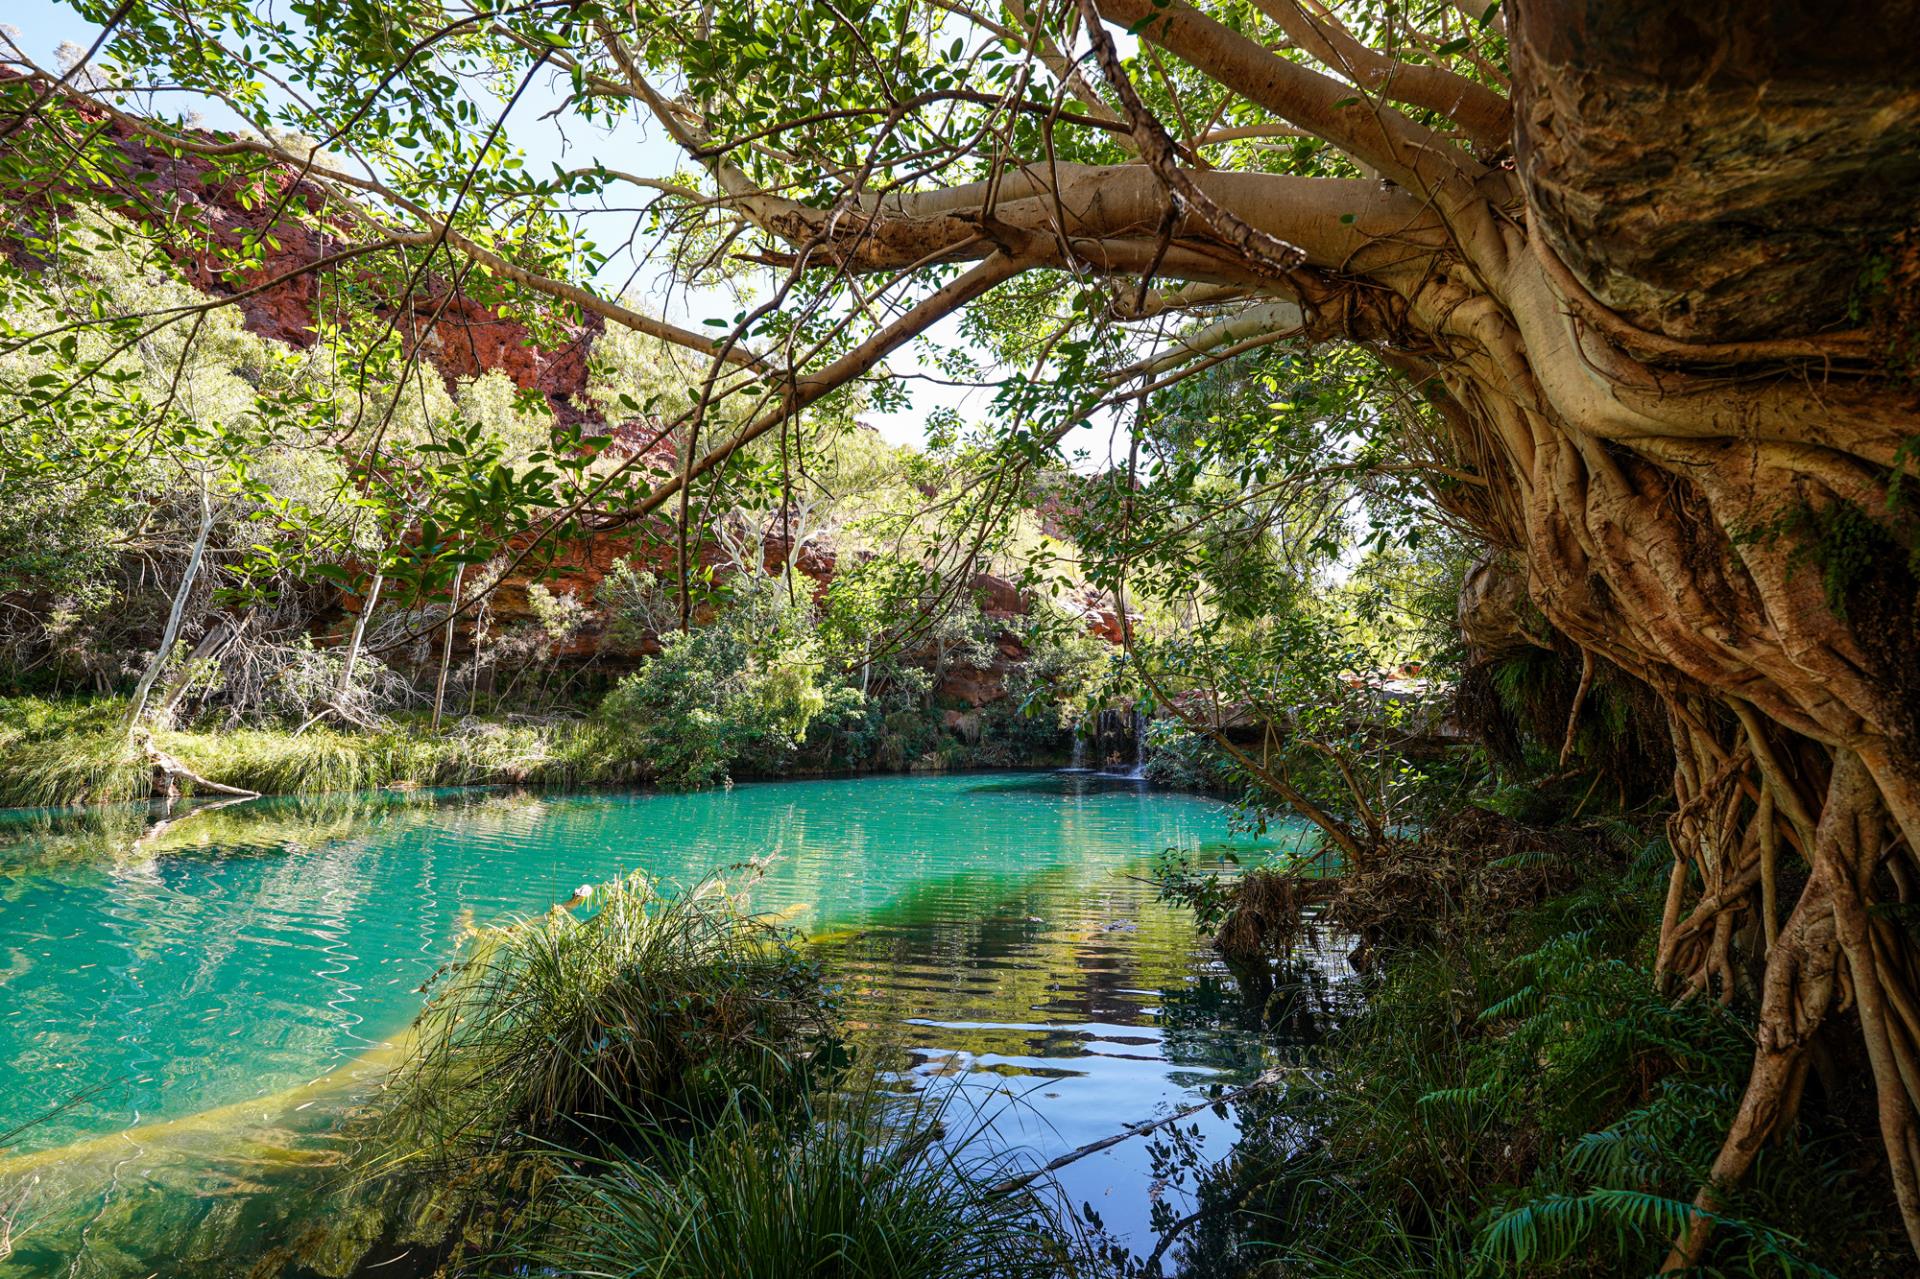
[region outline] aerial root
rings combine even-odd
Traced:
[[[1920,1003],[1914,996],[1914,956],[1898,932],[1870,912],[1872,883],[1882,866],[1910,854],[1900,836],[1888,837],[1887,808],[1860,756],[1845,748],[1833,750],[1831,771],[1811,843],[1810,876],[1786,924],[1767,928],[1766,961],[1754,1064],[1741,1103],[1695,1205],[1696,1211],[1670,1249],[1663,1270],[1678,1272],[1701,1264],[1723,1191],[1744,1179],[1764,1144],[1793,1125],[1809,1064],[1809,1048],[1831,1014],[1853,1009],[1874,1077],[1878,1123],[1904,1225],[1917,1252],[1920,1246]],[[1717,839],[1701,839],[1698,824],[1675,823],[1696,854],[1690,859],[1676,840],[1676,893],[1689,867],[1708,885],[1697,907],[1682,917],[1671,893],[1660,953],[1669,973],[1684,974],[1688,994],[1731,982],[1735,916],[1754,907],[1754,887],[1773,879],[1772,815],[1800,804],[1796,795],[1788,803],[1760,801],[1737,843],[1743,855],[1731,864],[1715,855],[1734,826],[1718,822]],[[1777,787],[1782,775],[1770,766],[1760,785]],[[1904,870],[1888,875],[1896,885],[1904,883]],[[1683,801],[1682,813],[1706,807]],[[1775,888],[1761,894],[1767,911]]]

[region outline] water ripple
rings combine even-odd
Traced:
[[[18,1148],[45,1147],[145,1120],[176,1117],[300,1084],[401,1029],[419,1007],[418,985],[444,960],[463,918],[484,922],[543,909],[581,884],[637,870],[680,885],[760,855],[776,854],[750,899],[816,933],[851,997],[850,1014],[874,1063],[912,1087],[985,1087],[997,1103],[992,1138],[1047,1158],[1260,1068],[1260,1042],[1207,1013],[1196,995],[1220,984],[1187,918],[1158,905],[1137,876],[1161,849],[1219,844],[1229,836],[1223,808],[1196,797],[1027,776],[911,778],[741,786],[725,792],[538,797],[475,793],[252,803],[180,822],[175,845],[75,864],[56,854],[80,839],[43,815],[0,815],[0,977],[0,1132],[102,1082],[115,1087],[23,1135]],[[1067,1192],[1111,1207],[1123,1180],[1143,1182],[1143,1152],[1119,1147],[1066,1173]],[[1229,1121],[1202,1116],[1203,1140],[1226,1135]]]

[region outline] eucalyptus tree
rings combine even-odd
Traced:
[[[214,246],[223,302],[241,302],[274,271],[333,272],[369,297],[412,298],[429,281],[529,317],[577,317],[658,337],[706,361],[673,471],[577,462],[581,438],[557,448],[518,514],[534,541],[688,515],[696,490],[722,482],[742,448],[865,378],[951,316],[967,339],[930,358],[944,377],[997,387],[976,503],[983,517],[1018,498],[1021,472],[1059,456],[1082,426],[1144,430],[1180,380],[1262,347],[1351,347],[1365,357],[1369,395],[1402,397],[1407,413],[1332,416],[1318,447],[1288,452],[1282,477],[1306,484],[1373,465],[1425,483],[1434,509],[1514,557],[1540,610],[1571,641],[1659,690],[1675,748],[1674,862],[1658,965],[1677,995],[1731,994],[1742,964],[1760,972],[1760,1030],[1751,1080],[1712,1173],[1716,1185],[1741,1179],[1762,1143],[1791,1125],[1818,1035],[1848,1018],[1871,1060],[1889,1165],[1909,1232],[1920,1246],[1920,950],[1886,911],[1920,876],[1920,683],[1911,502],[1917,78],[1902,4],[1690,14],[1653,0],[1325,4],[1315,0],[512,0],[494,2],[81,0],[107,30],[86,69],[26,72],[4,92],[10,216],[128,191],[132,155],[176,156],[221,182],[252,183],[281,218],[313,228],[319,248],[287,267],[245,233]],[[643,209],[641,245],[685,283],[740,288],[740,310],[697,332],[617,300],[580,228],[587,208]],[[512,149],[505,120],[538,112],[592,138],[593,160],[535,175]],[[623,160],[641,125],[679,145],[681,173],[637,173]],[[171,112],[176,89],[219,103],[249,127],[207,134]],[[47,413],[94,380],[84,363],[47,387],[16,387],[24,413]],[[1702,1255],[1716,1194],[1708,1184],[1669,1261],[1677,1269]],[[193,321],[183,312],[74,320],[114,334]],[[116,199],[155,238],[176,234],[164,200]],[[352,427],[364,453],[381,438],[371,419]]]

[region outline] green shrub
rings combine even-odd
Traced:
[[[827,671],[806,601],[791,601],[772,580],[737,587],[733,603],[709,624],[664,638],[662,651],[615,687],[602,704],[598,717],[609,734],[609,749],[635,759],[652,779],[666,785],[696,787],[728,781],[736,771],[773,775],[787,769],[816,719],[830,713],[838,717],[857,707],[861,696]]]
[[[820,972],[769,922],[751,915],[715,880],[671,896],[638,875],[604,885],[590,898],[594,913],[579,921],[563,910],[479,935],[470,954],[445,972],[443,987],[418,1018],[415,1050],[390,1078],[382,1104],[382,1125],[396,1146],[431,1160],[459,1163],[485,1153],[583,1132],[617,1133],[641,1121],[673,1125],[719,1111],[743,1084],[773,1093],[795,1082],[816,1052],[833,1044],[832,1004]]]
[[[1245,771],[1236,764],[1212,741],[1190,730],[1179,720],[1170,717],[1152,720],[1148,730],[1145,775],[1157,784],[1174,788],[1226,795],[1249,795],[1250,781]]]

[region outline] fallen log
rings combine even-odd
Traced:
[[[151,793],[156,797],[171,798],[180,796],[182,782],[190,783],[198,792],[222,794],[239,798],[258,798],[259,792],[211,781],[198,774],[177,758],[159,748],[150,731],[142,727],[133,731],[132,740],[144,755],[152,771]]]

